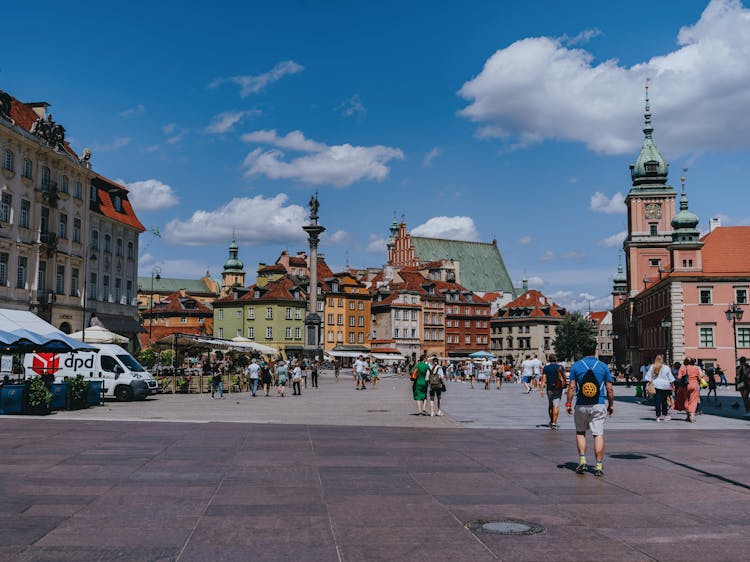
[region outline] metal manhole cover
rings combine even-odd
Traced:
[[[499,520],[479,520],[471,521],[466,524],[467,528],[474,532],[479,532],[506,535],[530,535],[540,533],[544,531],[544,527],[536,523],[514,519],[503,519]]]
[[[370,413],[385,413],[389,412],[389,410],[383,409],[368,409],[367,412]]]

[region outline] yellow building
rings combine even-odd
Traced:
[[[324,350],[329,351],[349,352],[353,354],[360,352],[366,353],[370,351],[371,310],[369,293],[365,285],[349,272],[343,272],[323,280],[327,287],[326,303],[324,310]]]

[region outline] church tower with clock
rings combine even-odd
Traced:
[[[643,289],[647,283],[659,279],[662,273],[669,270],[671,258],[669,246],[672,242],[672,222],[675,212],[676,191],[667,184],[668,164],[653,142],[653,130],[648,93],[648,86],[646,86],[644,141],[635,163],[630,166],[632,186],[625,200],[628,213],[628,232],[623,245],[626,258],[627,284],[627,295],[632,297]]]

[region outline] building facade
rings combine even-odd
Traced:
[[[527,355],[536,355],[542,362],[553,350],[553,343],[556,336],[557,328],[567,314],[566,310],[555,303],[538,291],[533,289],[527,291],[515,300],[500,309],[491,321],[491,351],[498,357],[517,367]]]
[[[370,352],[371,316],[371,304],[370,295],[366,287],[353,275],[347,272],[343,272],[322,280],[327,288],[325,297],[324,320],[324,351],[341,350],[348,350]]]
[[[476,294],[456,283],[438,282],[438,290],[444,299],[445,321],[445,354],[450,357],[465,357],[472,353],[480,351],[490,351],[490,333],[491,305]]]
[[[213,336],[213,310],[197,299],[191,296],[184,290],[178,290],[160,299],[153,307],[141,312],[144,330],[139,336],[141,347],[147,347],[153,342],[176,333],[209,336]]]
[[[612,319],[612,315],[610,311],[596,311],[587,313],[586,318],[590,321],[596,332],[597,348],[597,356],[600,361],[609,364],[613,361],[614,352],[613,348]]]
[[[90,150],[79,157],[66,142],[64,128],[53,121],[45,103],[23,103],[0,90],[0,152],[2,159],[0,182],[0,306],[32,311],[65,332],[77,331],[93,323],[103,324],[119,333],[132,337],[138,332],[135,295],[139,236],[144,229],[130,205],[127,189],[92,171]]]

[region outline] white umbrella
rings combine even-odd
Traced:
[[[85,342],[94,343],[112,343],[117,344],[128,343],[129,339],[128,338],[112,332],[101,326],[92,326],[85,329]],[[68,335],[73,339],[81,341],[83,340],[84,333],[82,330]]]

